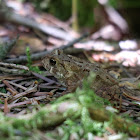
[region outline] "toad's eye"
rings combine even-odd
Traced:
[[[55,66],[56,65],[56,61],[52,59],[50,59],[50,64],[51,66]]]

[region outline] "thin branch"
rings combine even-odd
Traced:
[[[13,64],[9,63],[11,64],[7,63],[0,62],[0,67],[2,65],[3,66],[13,68],[24,70],[30,71],[29,70],[29,68],[23,65],[19,65]]]
[[[55,27],[53,27],[49,25],[43,24],[41,24],[27,17],[25,17],[15,13],[14,12],[12,9],[7,6],[5,0],[1,0],[0,3],[0,12],[1,20],[3,20],[15,23],[22,25],[24,25],[30,27],[34,29],[36,29],[43,32],[43,33],[51,35],[57,38],[59,38],[65,40],[70,41],[74,39],[74,37],[73,37],[68,33],[62,30]]]
[[[74,41],[69,42],[67,45],[63,45],[57,48],[61,49],[66,49],[72,46],[76,43],[87,37],[89,34],[90,33],[85,33],[85,34],[78,38],[73,40]],[[4,62],[13,63],[22,63],[27,62],[27,56],[21,56],[17,58],[8,59],[4,60]],[[39,60],[43,58],[45,56],[47,55],[45,54],[48,54],[52,51],[45,51],[37,53],[31,55],[31,59],[34,60]]]

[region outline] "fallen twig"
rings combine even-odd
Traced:
[[[19,65],[8,63],[6,63],[0,62],[0,65],[7,67],[19,69],[23,70],[27,70],[28,72],[29,68],[28,67],[23,65]]]
[[[48,34],[57,38],[59,38],[65,40],[70,41],[74,39],[74,37],[73,37],[68,33],[58,28],[50,26],[51,25],[42,24],[38,23],[35,21],[27,17],[25,17],[15,13],[14,12],[12,9],[7,6],[4,0],[2,0],[0,3],[0,13],[1,19],[5,20],[6,21],[13,22],[18,24],[27,26],[31,28],[39,30],[46,34]]]
[[[33,72],[31,73],[36,77],[41,79],[47,82],[52,84],[57,83],[59,83],[55,81],[41,75],[37,73]]]
[[[25,72],[21,70],[24,70],[29,71],[29,68],[25,66],[21,65],[12,64],[10,63],[11,64],[7,63],[0,62],[0,71],[7,73],[17,74],[21,74]]]
[[[28,89],[25,90],[27,91],[19,93],[14,96],[12,96],[14,97],[7,102],[10,103],[17,99],[19,99],[19,98],[24,96],[33,92],[36,92],[37,90],[37,86],[39,85],[35,84],[33,87],[29,87]]]
[[[3,82],[10,90],[11,88],[12,93],[14,93],[15,95],[19,92],[10,84],[9,83],[7,80],[3,80]]]
[[[76,43],[88,36],[88,33],[86,33],[80,37],[76,39],[75,39],[67,44],[68,45],[63,45],[59,47],[56,47],[60,49],[65,49],[72,46]],[[27,62],[27,56],[21,56],[17,58],[5,59],[4,62],[13,63],[20,63]],[[43,58],[45,56],[47,56],[45,55],[49,53],[52,51],[45,51],[37,53],[31,55],[31,59],[34,60],[39,60]]]
[[[10,84],[15,86],[24,90],[27,90],[27,88],[19,84],[17,84],[11,81],[8,81],[9,84],[10,82]]]

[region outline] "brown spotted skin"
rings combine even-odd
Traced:
[[[118,94],[118,96],[123,93],[122,89],[124,88],[119,87],[119,83],[117,79],[114,78],[102,68],[101,67],[101,66],[97,64],[93,64],[85,61],[73,56],[64,54],[62,50],[54,50],[54,51],[46,56],[42,61],[44,68],[56,77],[63,85],[67,86],[68,90],[68,92],[73,92],[79,85],[81,88],[83,80],[83,79],[89,75],[91,73],[89,72],[94,72],[96,74],[96,78],[93,81],[92,87],[96,93],[100,96],[107,98],[110,97],[110,98],[115,97],[117,97],[113,95]]]

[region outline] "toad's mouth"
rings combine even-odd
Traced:
[[[53,74],[53,67],[50,68],[50,73]]]

